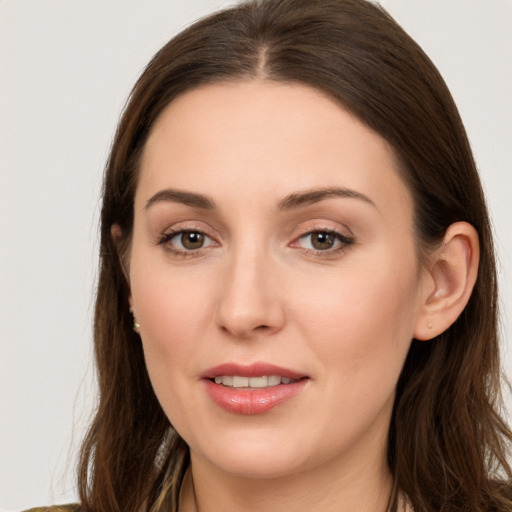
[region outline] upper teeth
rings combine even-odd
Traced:
[[[244,387],[259,388],[270,386],[275,386],[281,384],[289,384],[294,380],[288,377],[274,376],[248,377],[238,376],[218,376],[214,379],[216,384],[220,384],[231,387],[240,388]]]

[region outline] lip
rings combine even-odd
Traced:
[[[221,408],[232,413],[246,415],[253,415],[266,413],[277,406],[294,397],[302,391],[309,380],[308,376],[289,369],[266,363],[257,363],[249,365],[243,365],[232,363],[225,363],[209,369],[201,376],[205,385],[206,391],[212,401]],[[234,388],[223,386],[212,381],[215,376],[234,375],[248,377],[257,377],[265,375],[277,375],[295,380],[288,384],[281,384],[264,388]]]
[[[228,375],[250,377],[258,377],[266,375],[276,375],[293,379],[294,380],[298,380],[308,376],[296,371],[271,364],[260,362],[251,364],[245,365],[234,363],[225,363],[211,368],[205,371],[200,377],[204,379],[213,379],[218,376]]]

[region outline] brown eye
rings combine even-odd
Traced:
[[[185,249],[190,250],[200,249],[204,244],[205,240],[205,236],[203,233],[191,231],[186,231],[180,234],[180,240],[181,244]]]
[[[350,245],[355,241],[352,238],[345,236],[339,232],[327,230],[323,231],[319,230],[320,231],[312,231],[300,237],[293,245],[295,247],[300,247],[308,251],[324,252],[330,254],[335,253],[339,248],[340,250]]]
[[[180,230],[164,235],[158,243],[162,245],[168,250],[177,254],[199,254],[203,248],[204,249],[216,246],[216,242],[206,234],[200,231],[190,230]]]
[[[332,248],[337,240],[335,236],[331,233],[325,232],[315,232],[310,235],[311,239],[311,246],[316,250],[327,250]]]

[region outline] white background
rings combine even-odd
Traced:
[[[231,2],[207,0],[0,0],[0,509],[10,510],[76,499],[73,476],[76,451],[94,401],[94,372],[91,361],[91,322],[97,256],[97,221],[102,170],[116,122],[131,87],[147,61],[172,35],[195,19]],[[383,4],[425,49],[442,72],[458,104],[467,127],[488,196],[497,237],[502,295],[504,346],[511,345],[512,261],[512,18],[512,0],[382,0]],[[510,378],[512,357],[508,354],[503,363]]]

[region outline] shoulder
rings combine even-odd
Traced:
[[[69,504],[67,505],[50,506],[44,507],[38,507],[27,510],[24,512],[81,512],[81,507],[77,504]]]

